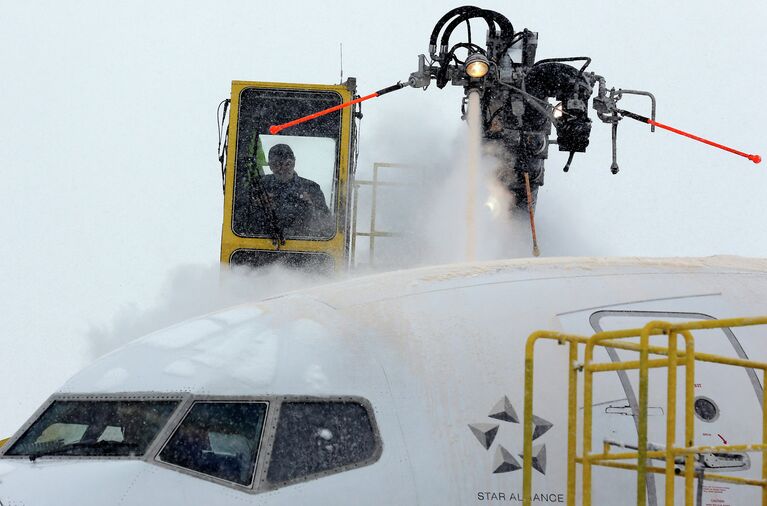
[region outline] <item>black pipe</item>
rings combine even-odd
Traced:
[[[547,63],[559,62],[580,61],[585,61],[579,72],[582,73],[588,66],[592,60],[590,57],[566,57],[564,58],[553,58],[543,59],[538,61],[534,63],[534,66]]]
[[[453,9],[441,17],[435,25],[431,34],[429,42],[430,46],[430,52],[432,59],[437,60],[437,54],[435,53],[437,41],[440,31],[447,21],[456,15],[468,12],[477,11],[481,10],[480,8],[473,6],[461,6]]]
[[[403,87],[407,86],[407,83],[403,83],[399,82],[397,84],[384,88],[375,92],[378,96],[380,96],[403,88]]]
[[[496,33],[495,26],[495,22],[499,25],[504,43],[503,54],[513,44],[514,30],[512,23],[504,16],[497,12],[488,10],[478,9],[475,11],[471,11],[461,14],[448,25],[442,35],[440,43],[440,48],[445,47],[448,45],[450,35],[460,24],[471,19],[481,17],[485,19],[490,29],[490,35],[494,37]]]

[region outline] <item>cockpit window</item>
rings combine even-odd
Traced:
[[[372,424],[366,408],[357,402],[338,402],[312,401],[310,402],[283,402],[280,409],[280,414],[267,475],[268,482],[276,483],[283,482],[345,467],[361,463],[373,457],[376,449],[376,440]]]
[[[179,401],[147,401],[105,400],[83,401],[55,400],[4,455],[27,455],[33,458],[49,455],[78,456],[141,456],[165,424]]]
[[[267,409],[267,404],[263,402],[211,402],[197,401],[192,407],[159,455],[161,461],[217,478],[242,485],[250,485],[253,479],[257,455]]]
[[[289,90],[246,88],[240,93],[237,133],[237,157],[235,161],[235,182],[232,230],[241,237],[273,237],[276,233],[287,239],[329,240],[336,234],[336,209],[342,124],[340,112],[335,112],[292,127],[287,135],[267,135],[270,125],[283,123],[339,104],[343,101],[338,93],[330,91]]]

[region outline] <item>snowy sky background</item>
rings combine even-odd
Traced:
[[[379,2],[149,1],[113,2],[15,2],[0,0],[0,207],[0,305],[5,322],[0,338],[0,438],[11,434],[51,391],[89,360],[92,335],[152,312],[183,292],[188,300],[217,296],[211,276],[217,269],[222,211],[215,106],[229,95],[231,80],[337,83],[339,79],[339,42],[343,42],[344,76],[355,76],[362,95],[406,78],[416,67],[416,56],[427,51],[428,36],[438,17],[459,4],[440,1]],[[550,158],[537,216],[543,249],[557,241],[556,252],[577,255],[695,256],[721,254],[767,257],[764,223],[767,168],[664,132],[650,133],[644,126],[626,119],[619,130],[619,176],[610,175],[610,127],[595,121],[588,153],[576,157],[569,175],[561,172],[565,157],[555,151]],[[762,115],[764,107],[767,1],[658,1],[642,2],[483,2],[480,6],[504,13],[518,30],[525,27],[540,32],[538,58],[587,55],[593,58],[591,70],[607,77],[609,86],[651,90],[658,99],[658,120],[753,153],[767,154]],[[431,89],[426,92],[408,89],[371,102],[364,108],[360,165],[363,172],[375,161],[415,162],[429,153],[449,154],[460,132],[459,89]],[[647,104],[626,99],[625,108],[644,113]]]

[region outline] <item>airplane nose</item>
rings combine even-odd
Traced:
[[[3,459],[0,463],[0,504],[4,506],[15,505],[51,504],[52,498],[58,504],[101,505],[119,504],[131,485],[148,464],[138,461],[107,461],[103,460],[87,462],[73,459],[39,459],[34,462],[20,459]]]

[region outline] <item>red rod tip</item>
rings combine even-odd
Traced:
[[[761,161],[762,160],[760,155],[756,154],[752,155],[749,155],[748,158],[756,164],[759,164]]]
[[[280,130],[279,126],[275,125],[273,125],[269,127],[269,130],[270,134],[274,135],[278,133]]]

